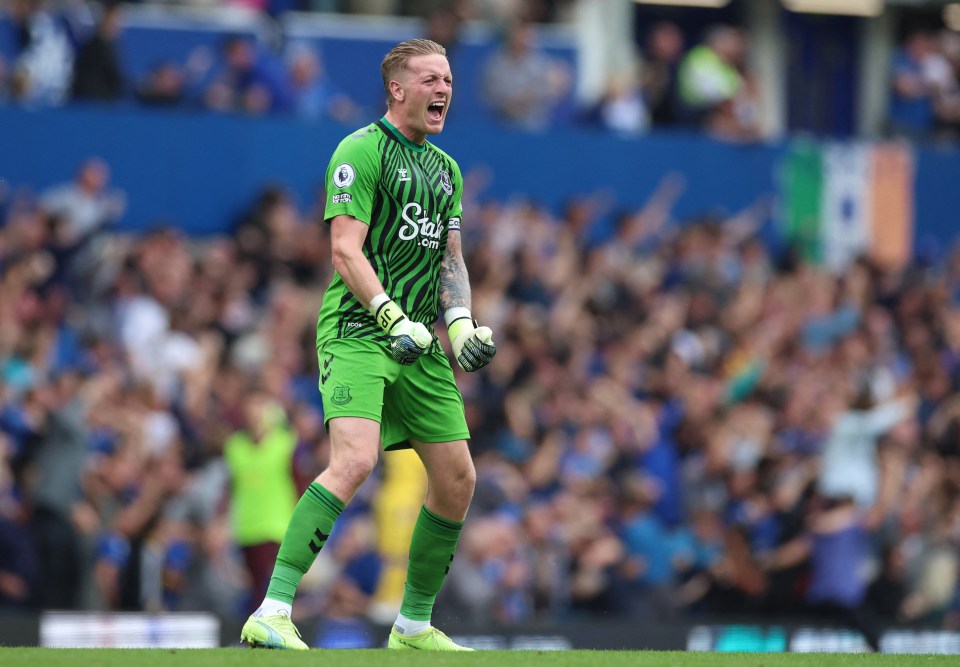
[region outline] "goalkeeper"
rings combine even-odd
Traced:
[[[384,58],[381,69],[388,107],[384,117],[342,140],[327,169],[325,218],[331,226],[332,258],[336,274],[324,297],[317,328],[320,387],[331,444],[330,465],[303,494],[288,525],[263,604],[244,624],[241,640],[257,647],[307,649],[289,618],[296,588],[324,544],[339,514],[374,468],[380,451],[412,447],[425,465],[429,488],[412,536],[407,577],[400,612],[389,637],[389,649],[467,650],[430,625],[433,604],[449,569],[474,488],[475,472],[466,441],[469,437],[462,400],[451,367],[431,328],[442,312],[459,366],[470,372],[488,365],[496,352],[489,327],[477,327],[471,315],[471,293],[461,249],[462,178],[457,162],[426,140],[443,129],[452,94],[452,77],[443,46],[418,38],[397,44]]]

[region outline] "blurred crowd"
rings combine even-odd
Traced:
[[[231,33],[225,29],[218,45],[197,47],[185,55],[172,47],[167,57],[158,58],[145,74],[131,74],[121,48],[125,8],[120,2],[58,4],[39,0],[12,0],[0,6],[0,100],[33,108],[57,106],[72,102],[91,102],[101,104],[137,104],[150,107],[199,109],[257,115],[274,114],[351,122],[361,117],[363,111],[329,76],[320,50],[308,41],[285,40],[280,25],[255,12],[272,8],[245,1],[226,4],[241,6],[231,24],[264,29],[270,36],[247,31]],[[305,8],[342,13],[408,15],[423,18],[424,34],[454,49],[463,22],[477,18],[526,26],[552,17],[552,3],[421,2],[319,2],[317,7],[301,7],[289,2],[269,13]],[[555,102],[552,91],[547,99],[535,101],[536,106]],[[523,57],[534,46],[523,46]]]
[[[957,256],[892,270],[862,259],[835,276],[801,261],[789,250],[775,252],[756,235],[767,213],[762,202],[732,218],[672,223],[669,208],[683,186],[669,176],[643,210],[615,212],[605,232],[598,202],[576,198],[558,218],[535,206],[489,204],[477,213],[484,224],[464,228],[478,310],[500,335],[502,351],[489,373],[464,379],[470,413],[478,426],[474,441],[479,471],[478,518],[467,524],[464,547],[473,571],[460,560],[447,594],[467,612],[512,623],[545,614],[646,613],[664,617],[705,612],[787,613],[807,609],[832,613],[862,629],[873,644],[882,623],[956,623],[959,510],[957,447],[956,351],[960,343]]]
[[[759,81],[748,65],[750,41],[746,31],[736,26],[717,25],[707,30],[700,43],[689,46],[686,37],[677,24],[665,20],[655,24],[647,31],[632,66],[617,70],[609,77],[602,97],[586,114],[585,118],[610,131],[627,136],[640,134],[654,128],[696,128],[715,138],[734,141],[757,141],[765,137],[761,121]]]
[[[222,113],[273,114],[353,122],[362,110],[328,76],[321,53],[307,43],[288,43],[281,49],[267,49],[252,33],[225,33],[215,48],[197,47],[181,60],[173,49],[168,57],[160,58],[141,76],[130,75],[121,53],[120,40],[124,25],[124,7],[120,4],[77,4],[54,10],[39,0],[14,0],[8,10],[6,22],[0,22],[0,100],[35,108],[58,106],[71,102],[139,106],[153,108],[203,109]]]
[[[281,470],[291,478],[290,495],[310,482],[322,463],[323,434],[315,368],[313,332],[321,287],[329,277],[328,243],[320,222],[307,223],[280,190],[265,192],[237,226],[235,236],[197,244],[169,227],[135,238],[113,233],[110,226],[122,215],[126,199],[109,186],[109,166],[94,158],[79,167],[74,181],[41,193],[5,192],[0,308],[9,320],[3,328],[0,424],[2,432],[0,595],[3,606],[26,605],[43,608],[154,609],[210,608],[230,615],[241,607],[248,581],[228,519],[232,492],[245,488],[250,470],[230,451],[264,439],[288,450]],[[241,541],[258,541],[268,526],[249,526]]]
[[[716,613],[791,614],[814,609],[861,628],[871,642],[885,623],[959,626],[958,565],[960,522],[960,253],[946,252],[893,269],[861,259],[835,274],[801,260],[788,246],[767,240],[768,201],[728,217],[675,221],[672,211],[686,184],[669,174],[642,208],[628,211],[601,197],[576,196],[559,212],[525,201],[467,200],[463,233],[476,315],[496,332],[498,358],[484,373],[460,374],[478,473],[477,493],[437,613],[447,618],[505,624],[595,617],[674,618]],[[75,180],[45,192],[3,192],[0,237],[0,608],[208,610],[240,618],[263,591],[263,546],[279,541],[291,503],[328,460],[317,382],[314,320],[332,269],[321,203],[295,201],[281,186],[261,192],[228,235],[196,240],[168,226],[135,237],[112,230],[127,202],[110,184],[109,166],[93,158],[78,168]],[[377,511],[378,499],[405,485],[383,470],[399,461],[390,453],[345,514],[298,598],[297,614],[324,614],[331,623],[363,623],[388,564],[382,537],[396,527]],[[273,453],[270,466],[249,464],[256,450]],[[469,173],[467,193],[482,192],[482,174]]]
[[[568,20],[570,2],[372,2],[322,3],[322,11],[404,14],[422,18],[423,34],[445,45],[454,60],[467,22],[478,19],[497,27],[496,44],[483,59],[477,90],[471,92],[491,117],[524,130],[543,130],[563,124],[591,126],[626,135],[636,135],[656,126],[698,128],[722,138],[746,141],[761,139],[758,81],[746,65],[750,42],[744,30],[722,24],[707,31],[701,43],[689,44],[677,24],[665,22],[651,26],[626,66],[611,74],[600,99],[578,102],[573,99],[575,67],[542,47],[538,31],[546,22]],[[59,5],[38,0],[10,0],[0,22],[0,100],[33,108],[57,106],[72,102],[203,110],[222,113],[271,114],[353,123],[372,114],[346,94],[329,73],[317,43],[225,33],[217,45],[196,48],[186,54],[172,50],[143,73],[132,74],[121,49],[125,9],[120,3]]]
[[[891,68],[891,103],[889,115],[889,130],[892,134],[912,139],[946,138],[955,140],[960,137],[960,34],[946,29],[939,32],[921,29],[909,33],[894,55]]]
[[[219,42],[183,52],[173,47],[146,70],[134,72],[121,49],[125,7],[115,0],[64,3],[47,0],[8,0],[0,5],[0,101],[34,108],[64,105],[72,102],[203,110],[221,113],[270,114],[353,123],[376,112],[358,105],[330,73],[319,42],[286,37],[277,17],[291,10],[420,18],[422,33],[446,46],[454,63],[468,24],[478,20],[493,28],[492,46],[483,57],[481,72],[467,98],[482,104],[489,117],[527,131],[583,125],[630,137],[658,128],[696,129],[719,139],[750,142],[770,138],[759,77],[751,67],[751,38],[740,26],[720,24],[696,29],[668,20],[635,26],[617,66],[604,68],[602,90],[596,95],[576,96],[577,76],[593,76],[544,47],[539,31],[549,24],[575,24],[577,1],[453,0],[235,0],[193,3],[236,13],[228,23],[246,27],[235,34],[225,29]],[[894,52],[889,67],[888,111],[882,132],[915,140],[956,139],[960,130],[960,32],[923,28],[910,30]]]

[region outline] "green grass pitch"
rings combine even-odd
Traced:
[[[142,649],[74,649],[0,648],[0,665],[7,667],[421,667],[609,667],[789,667],[809,665],[816,667],[867,667],[875,665],[906,667],[960,664],[958,656],[830,654],[734,654],[632,651],[485,651],[469,654],[426,654],[418,652],[389,652],[385,650],[313,650],[306,652],[286,652],[232,648],[200,650]]]

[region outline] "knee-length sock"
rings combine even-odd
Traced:
[[[337,519],[345,507],[344,503],[315,481],[307,489],[296,506],[282,541],[266,595],[267,598],[292,604],[296,590],[303,576],[307,572],[324,545]]]
[[[438,516],[423,506],[414,528],[409,554],[408,570],[400,612],[402,616],[414,620],[429,621],[437,595],[443,583],[451,565],[462,528],[464,522],[454,522]]]

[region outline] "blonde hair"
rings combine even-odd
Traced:
[[[399,43],[388,52],[382,61],[381,70],[386,97],[387,107],[392,106],[393,101],[389,86],[390,82],[396,78],[400,71],[406,68],[410,59],[417,56],[436,54],[446,56],[446,49],[441,45],[429,39],[416,38]]]

